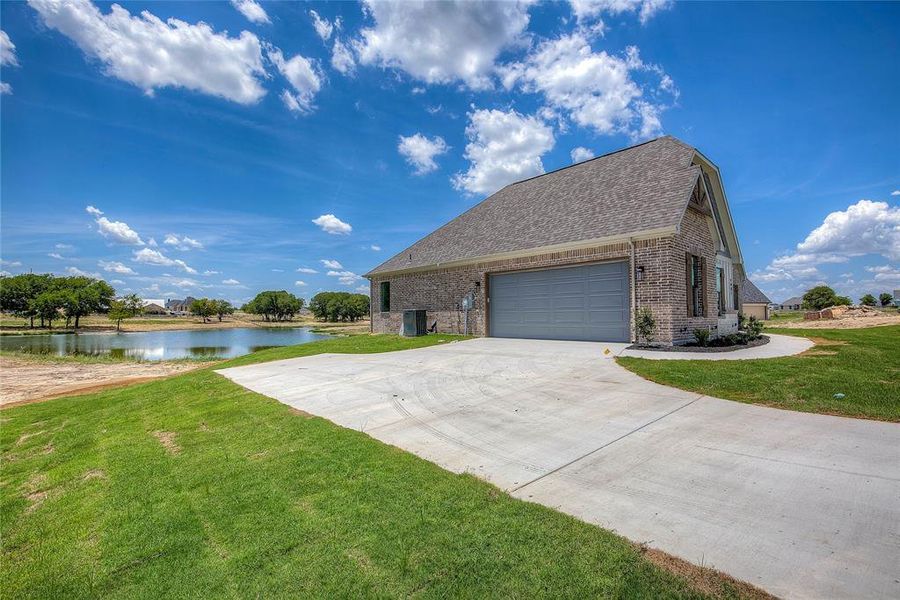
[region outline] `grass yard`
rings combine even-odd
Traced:
[[[249,392],[207,369],[138,386],[12,408],[1,412],[2,510],[0,585],[9,598],[138,597],[533,597],[537,596],[626,598],[761,597],[763,593],[706,569],[699,569],[642,549],[616,535],[538,505],[522,502],[473,477],[452,474],[412,455],[319,418],[310,418],[268,398]],[[374,352],[453,342],[449,335],[407,339],[391,336],[364,336],[272,349],[230,361],[230,365],[325,352]]]
[[[777,359],[722,361],[654,360],[622,357],[617,359],[622,366],[651,381],[721,398],[794,410],[900,422],[900,325],[861,329],[832,330],[824,329],[805,330],[801,329],[780,330],[767,328],[766,332],[779,333],[809,337],[816,342],[816,346],[802,355]],[[843,398],[834,398],[837,393],[845,394]]]

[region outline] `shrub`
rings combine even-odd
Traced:
[[[310,302],[309,309],[317,319],[334,322],[341,321],[354,321],[367,317],[369,313],[369,296],[365,294],[352,294],[348,292],[320,292],[314,296]]]
[[[764,326],[762,322],[755,317],[751,316],[746,324],[745,330],[748,335],[748,339],[753,340],[758,339],[760,336]]]
[[[877,302],[875,297],[871,294],[866,294],[860,298],[860,305],[875,307]]]
[[[836,295],[833,289],[828,286],[822,285],[811,288],[803,295],[802,302],[802,307],[807,310],[821,310],[828,307],[840,304],[839,299],[843,298]],[[848,298],[846,304],[851,304]]]
[[[647,344],[653,342],[656,328],[656,322],[651,310],[647,307],[642,307],[637,312],[635,319],[635,329],[638,341],[644,340]]]
[[[693,334],[695,338],[697,345],[702,347],[706,347],[709,343],[710,333],[709,329],[703,328],[693,329]]]
[[[881,293],[879,297],[879,301],[882,307],[885,307],[892,303],[893,297],[890,293]]]

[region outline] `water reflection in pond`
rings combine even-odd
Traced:
[[[63,356],[76,354],[107,355],[118,358],[137,358],[145,360],[168,360],[182,358],[230,358],[272,347],[301,344],[329,337],[325,335],[312,333],[308,328],[236,328],[120,333],[91,333],[36,335],[9,335],[0,337],[0,345],[3,349]]]

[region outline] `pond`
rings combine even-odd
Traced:
[[[107,355],[118,358],[133,358],[145,360],[166,360],[186,358],[230,358],[272,347],[302,344],[331,337],[327,335],[313,333],[307,328],[247,328],[179,330],[140,332],[27,335],[0,335],[0,347],[5,350],[58,355],[84,354],[89,355]]]

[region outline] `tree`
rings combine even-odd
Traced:
[[[201,298],[194,301],[190,306],[190,310],[193,315],[202,317],[204,323],[207,323],[208,318],[216,314],[216,310],[215,301],[207,298]]]
[[[0,310],[11,312],[17,316],[30,320],[30,328],[34,328],[34,317],[41,317],[33,310],[33,302],[41,294],[50,289],[53,276],[48,274],[42,275],[26,274],[0,278]]]
[[[115,293],[114,289],[104,281],[82,276],[74,276],[74,277],[58,278],[53,281],[59,290],[66,292],[63,308],[67,319],[75,318],[74,327],[78,330],[80,317],[96,312],[104,312],[108,311]]]
[[[143,307],[141,299],[135,293],[118,300],[113,300],[110,304],[108,316],[109,319],[116,322],[116,330],[120,332],[120,325],[122,320],[134,317],[140,313]]]
[[[860,298],[860,305],[870,306],[875,307],[877,302],[875,298],[872,294],[867,293]]]
[[[353,294],[346,292],[320,292],[313,297],[309,305],[310,310],[316,318],[328,321],[355,321],[369,315],[369,297],[364,294]]]
[[[831,287],[823,285],[812,288],[805,293],[802,299],[802,307],[807,310],[821,310],[828,307],[845,304],[848,305],[853,303],[848,298],[837,296]]]
[[[215,312],[220,322],[222,321],[224,316],[233,314],[235,310],[231,303],[225,300],[215,300],[211,302],[214,302]]]
[[[893,297],[890,293],[885,292],[880,294],[879,301],[882,307],[885,307],[891,304]]]
[[[65,300],[65,296],[64,292],[56,291],[45,291],[31,301],[31,309],[34,316],[38,316],[43,321],[47,321],[51,330],[52,328],[52,321],[60,317],[60,311]]]
[[[242,310],[247,313],[263,315],[265,321],[271,321],[290,320],[302,309],[304,304],[303,300],[286,291],[262,291],[252,300],[243,306]]]

